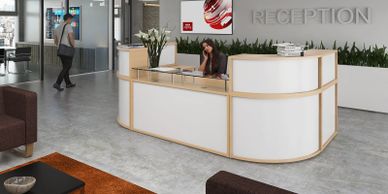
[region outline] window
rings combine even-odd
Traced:
[[[16,0],[0,0],[0,12],[16,12]]]
[[[16,41],[15,39],[17,34],[17,18],[13,16],[0,16],[0,46],[14,46]]]

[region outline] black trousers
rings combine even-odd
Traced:
[[[69,72],[72,66],[73,57],[60,56],[61,61],[63,66],[62,70],[58,76],[56,83],[59,85],[61,85],[62,81],[65,80],[66,85],[72,84],[71,83],[69,76]]]

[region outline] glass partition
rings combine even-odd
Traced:
[[[41,28],[40,19],[40,0],[25,0],[21,1],[11,0],[0,0],[0,12],[2,16],[0,18],[0,85],[5,84],[10,84],[20,82],[32,81],[40,79],[41,66],[40,55],[40,26]]]
[[[45,17],[43,21],[44,25],[43,33],[44,31],[44,57],[45,79],[51,80],[55,80],[62,68],[62,65],[58,56],[57,55],[57,48],[54,43],[54,33],[56,29],[60,24],[63,20],[63,16],[65,15],[66,11],[66,0],[44,0],[44,7],[43,9]]]
[[[72,73],[84,73],[107,70],[109,69],[109,0],[69,0],[69,13],[73,15],[74,17],[72,25],[75,33],[79,40],[76,41],[77,47],[72,69]]]
[[[44,0],[44,13],[45,17],[44,21],[45,51],[45,77],[48,79],[55,79],[58,75],[62,68],[62,64],[57,54],[57,48],[54,43],[53,36],[54,31],[63,21],[63,17],[67,12],[73,15],[73,21],[71,25],[73,29],[76,42],[76,47],[71,70],[70,71],[70,75],[74,75],[105,70],[109,69],[109,50],[108,43],[109,39],[108,31],[109,33],[108,19],[109,9],[108,0],[101,0],[97,1],[93,0],[69,0],[68,10],[66,10],[66,0]]]

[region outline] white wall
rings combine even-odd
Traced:
[[[359,0],[323,0],[319,1],[305,0],[234,0],[234,35],[204,36],[209,37],[223,39],[248,38],[248,40],[255,40],[258,36],[261,40],[266,39],[272,39],[305,43],[306,40],[323,41],[331,46],[335,39],[341,44],[347,41],[356,41],[360,46],[364,43],[368,44],[388,45],[388,37],[387,35],[388,27],[387,23],[388,19],[388,14],[387,9],[388,5],[388,1],[384,0],[375,0],[371,1]],[[266,9],[278,9],[282,8],[286,9],[295,8],[341,8],[346,7],[351,8],[362,7],[370,7],[372,11],[372,19],[371,24],[350,24],[346,25],[336,24],[322,24],[292,25],[271,25],[253,24],[252,19],[252,11]],[[172,36],[195,37],[199,36],[203,38],[203,35],[192,35],[180,34],[180,0],[160,0],[160,26],[168,25],[170,29],[174,29]]]
[[[70,7],[74,7],[79,6],[81,7],[81,38],[80,42],[84,48],[108,47],[109,26],[108,25],[110,21],[109,18],[109,5],[110,1],[106,0],[104,1],[82,0],[74,0],[70,2]],[[105,2],[104,6],[99,5],[100,2]]]
[[[40,9],[40,5],[39,0],[25,0],[25,13],[24,17],[25,17],[24,23],[25,25],[25,29],[24,27],[25,32],[24,37],[25,35],[25,42],[39,42],[40,36]]]

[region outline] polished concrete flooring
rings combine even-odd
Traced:
[[[35,81],[40,79],[40,69],[41,67],[35,64],[36,65],[30,65],[29,69],[30,71],[23,73],[25,68],[26,68],[25,64],[21,63],[16,65],[12,62],[11,61],[8,68],[9,74],[5,69],[5,68],[4,64],[0,64],[0,85],[9,84],[11,84],[23,82]],[[46,77],[53,77],[57,76],[62,69],[62,65],[45,64],[45,73]],[[90,73],[95,71],[93,69],[81,68],[74,65],[74,67],[72,67],[70,71],[70,75],[75,75],[89,73]]]
[[[204,193],[206,180],[220,170],[225,170],[296,192],[312,194],[317,193],[327,194],[340,193],[364,193],[382,194],[388,192],[388,115],[347,109],[340,109],[340,127],[339,134],[322,154],[312,159],[303,162],[273,165],[252,163],[233,160],[129,131],[121,127],[116,123],[117,109],[117,81],[113,72],[106,72],[97,74],[74,77],[77,87],[60,93],[51,88],[52,81],[16,85],[19,87],[35,91],[39,94],[39,138],[33,158],[25,159],[10,151],[0,153],[0,171],[53,152],[59,152],[115,175],[129,181],[159,193],[194,194]]]

